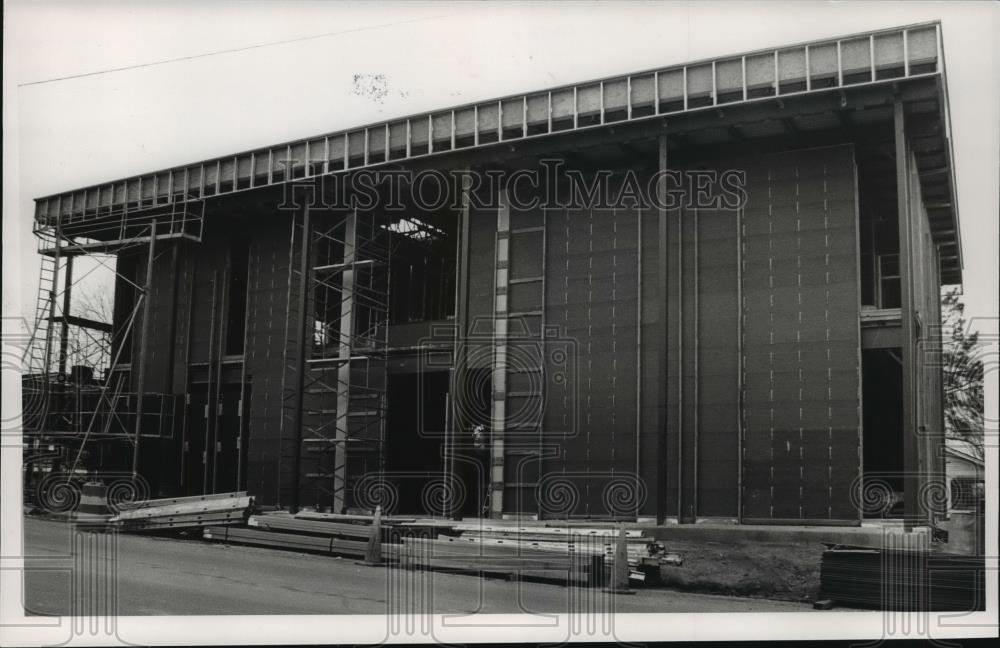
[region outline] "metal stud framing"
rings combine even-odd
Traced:
[[[452,144],[444,150],[435,150],[433,115],[429,113],[374,124],[349,131],[364,133],[363,150],[352,150],[347,131],[321,136],[328,143],[330,138],[339,137],[344,141],[343,169],[330,169],[329,149],[322,168],[327,172],[338,172],[348,169],[350,157],[360,158],[365,166],[371,166],[442,153],[456,149],[461,138],[471,137],[473,143],[459,148],[485,146],[494,142],[480,144],[479,109],[491,106],[498,107],[497,128],[498,142],[544,137],[567,129],[555,129],[552,123],[571,118],[573,131],[604,126],[606,110],[624,110],[626,122],[654,118],[659,115],[710,109],[718,103],[716,62],[736,58],[728,56],[713,59],[556,88],[548,91],[547,114],[529,122],[528,97],[537,93],[521,94],[480,103],[463,105],[450,109],[450,134],[439,133],[437,139]],[[901,35],[904,43],[902,59],[881,61],[883,65],[901,64],[904,78],[943,76],[942,53],[939,23],[926,23],[853,36],[782,47],[781,52],[802,52],[806,57],[806,71],[804,79],[785,79],[805,81],[805,90],[781,92],[782,71],[792,66],[780,62],[777,47],[736,56],[742,60],[740,86],[744,88],[742,104],[768,100],[774,97],[747,97],[747,57],[773,55],[775,95],[790,96],[831,90],[827,88],[812,89],[811,75],[834,73],[838,87],[853,87],[878,83],[898,83],[899,77],[876,80],[874,56],[876,37]],[[197,178],[190,178],[186,167],[160,171],[90,188],[39,199],[35,208],[38,219],[52,218],[61,198],[83,196],[83,200],[73,200],[67,216],[72,220],[95,214],[115,205],[101,206],[99,199],[95,207],[87,208],[86,192],[90,190],[111,191],[116,184],[124,183],[126,187],[134,182],[140,189],[135,204],[143,206],[142,182],[155,182],[158,175],[168,173],[172,184],[174,172],[185,171],[185,183],[180,197],[171,191],[165,198],[167,203],[185,200],[195,195],[202,198],[206,184],[205,166],[216,168],[215,180],[211,183],[217,196],[275,183],[275,164],[280,163],[289,165],[289,173],[280,174],[283,182],[292,178],[291,169],[298,165],[306,165],[302,177],[315,176],[307,160],[293,160],[291,154],[293,147],[304,145],[307,139],[273,146],[266,151],[267,158],[266,181],[262,183],[255,179],[255,160],[263,151],[226,156],[225,161],[234,160],[234,181],[224,189],[221,182],[221,158],[197,164]],[[842,43],[866,37],[870,43],[871,77],[868,81],[845,83]],[[912,33],[934,31],[932,55],[936,63],[932,71],[914,73],[910,64]],[[712,69],[711,102],[706,106],[689,104],[688,68],[708,66]],[[599,119],[596,124],[579,122],[579,88],[596,85],[600,88]],[[808,52],[823,46],[835,46],[837,51],[837,69],[810,71]],[[503,103],[520,102],[523,108],[522,128],[503,131]],[[683,89],[679,96],[660,97],[661,75],[681,72]],[[627,88],[623,105],[607,106],[604,87],[609,84],[624,84]],[[652,74],[652,96],[634,96],[631,78]],[[552,104],[552,94],[572,90],[573,111],[565,114]],[[393,157],[388,134],[392,125],[405,126],[406,140]],[[370,156],[370,129],[382,129],[386,135],[385,148]],[[426,141],[414,141],[413,124],[420,121],[428,123]],[[633,103],[650,101],[655,105],[652,114],[633,110]],[[662,99],[682,103],[683,108],[664,112],[659,108]],[[249,175],[241,178],[239,160],[250,160]],[[468,132],[466,120],[457,118],[466,114],[472,117],[473,128]],[[154,188],[153,203],[159,203],[159,195]],[[239,187],[241,180],[248,181],[249,186]],[[537,127],[531,135],[528,127]],[[126,190],[122,202],[127,202]]]

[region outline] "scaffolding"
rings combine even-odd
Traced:
[[[282,416],[282,464],[292,468],[290,503],[294,511],[305,504],[342,513],[353,501],[351,494],[357,481],[365,476],[382,476],[386,414],[389,283],[391,233],[380,215],[311,210],[307,208],[293,216],[289,253],[288,298],[286,311]]]
[[[57,206],[52,215],[37,218],[33,232],[37,238],[40,270],[32,334],[22,360],[22,426],[27,465],[41,452],[48,452],[50,466],[33,465],[26,476],[30,483],[33,471],[60,471],[62,464],[69,464],[67,475],[72,478],[85,463],[86,442],[107,439],[127,441],[131,446],[133,477],[136,473],[140,438],[172,436],[174,420],[183,415],[183,396],[144,392],[144,354],[140,350],[138,371],[119,366],[119,360],[138,322],[141,329],[138,344],[143,348],[149,335],[149,294],[157,242],[183,238],[200,242],[205,205],[200,199],[170,204],[136,204],[118,208],[93,207],[78,215],[68,206]],[[137,289],[138,297],[127,317],[114,323],[72,314],[74,288],[98,268],[105,268]],[[141,285],[119,272],[118,264],[104,258],[147,248],[146,281]],[[74,260],[85,255],[96,263],[84,274],[74,274]]]

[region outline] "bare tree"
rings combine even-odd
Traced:
[[[110,335],[104,332],[79,326],[72,326],[67,342],[67,366],[79,365],[92,368],[97,375],[108,368],[110,361]],[[113,290],[108,290],[106,286],[90,284],[82,284],[74,287],[73,300],[71,307],[71,314],[89,320],[110,324],[113,320],[114,299]]]
[[[942,296],[942,355],[944,388],[945,430],[946,437],[966,442],[981,459],[984,455],[983,445],[984,431],[984,397],[983,384],[984,368],[978,332],[970,331],[964,316],[964,307],[957,288],[951,288]]]

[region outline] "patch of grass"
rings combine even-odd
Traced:
[[[818,595],[820,581],[820,559],[825,548],[822,544],[780,543],[716,543],[667,541],[667,550],[679,553],[683,558],[683,566],[661,566],[660,575],[664,585],[686,591],[756,597],[793,601],[811,601]]]

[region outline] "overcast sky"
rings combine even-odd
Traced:
[[[970,315],[995,318],[997,313],[998,179],[1000,96],[1000,12],[996,3],[683,3],[458,3],[353,4],[330,2],[7,2],[4,25],[4,315],[34,305],[38,269],[31,232],[32,198],[233,152],[435,108],[706,57],[936,19],[943,20],[965,264],[965,293]],[[354,74],[384,74],[389,94],[377,99],[352,93]],[[36,82],[179,58],[184,60],[42,83]],[[260,45],[242,51],[200,56],[208,53]],[[316,36],[276,45],[264,44]]]

